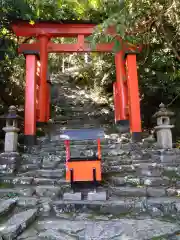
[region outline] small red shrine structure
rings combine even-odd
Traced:
[[[36,134],[36,122],[45,123],[49,120],[50,108],[50,83],[47,78],[48,66],[48,53],[71,53],[76,52],[80,53],[89,52],[113,52],[114,42],[108,43],[101,43],[97,44],[95,49],[91,49],[90,44],[86,41],[86,37],[92,35],[97,24],[86,22],[54,22],[38,21],[32,26],[28,21],[18,20],[12,23],[11,25],[14,32],[18,37],[33,37],[37,40],[30,44],[20,44],[18,51],[20,54],[24,53],[26,60],[26,76],[25,99],[25,118],[24,131],[27,144],[35,144]],[[115,54],[116,76],[116,81],[113,86],[114,94],[115,122],[123,125],[126,123],[130,123],[130,129],[133,141],[139,141],[141,138],[141,128],[140,105],[137,71],[136,56],[137,52],[135,47],[127,43],[122,42],[120,36],[117,35],[113,28],[109,28],[106,33],[113,35],[115,39],[121,41],[121,50]],[[76,44],[61,44],[53,43],[50,39],[57,37],[72,37],[77,39]]]

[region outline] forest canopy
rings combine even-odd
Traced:
[[[8,106],[15,103],[18,106],[23,106],[24,96],[24,57],[17,54],[17,47],[19,43],[31,41],[30,39],[22,38],[17,38],[13,33],[10,27],[10,23],[15,19],[20,19],[27,20],[32,24],[39,20],[54,20],[58,21],[69,20],[90,20],[98,23],[97,27],[93,35],[90,39],[92,45],[100,41],[112,41],[111,37],[104,34],[105,29],[110,25],[115,25],[117,33],[126,41],[136,44],[143,44],[143,50],[138,56],[138,69],[140,89],[142,118],[144,126],[148,128],[152,127],[152,116],[162,101],[176,113],[176,119],[180,118],[179,114],[180,96],[180,72],[179,68],[180,60],[180,0],[161,0],[157,1],[151,0],[60,0],[0,0],[0,108],[1,112],[6,111]],[[71,66],[78,66],[81,70],[78,76],[76,76],[76,81],[86,85],[91,88],[99,88],[109,98],[112,94],[112,83],[115,79],[114,55],[107,54],[101,55],[91,54],[91,64],[87,66],[81,57],[68,57],[61,55],[54,55],[50,55],[49,67],[51,71],[62,71],[58,67],[61,62],[67,59]],[[177,134],[180,135],[180,125],[177,124],[176,129]],[[119,43],[115,42],[117,52],[121,47]],[[58,41],[74,41],[71,39],[61,39]]]

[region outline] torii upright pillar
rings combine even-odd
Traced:
[[[129,122],[127,109],[128,107],[128,93],[126,75],[126,71],[125,67],[124,54],[122,50],[115,54],[116,75],[116,82],[114,85],[114,91],[115,97],[114,95],[115,101],[115,121],[118,126],[119,127],[121,132],[128,131],[129,131]]]
[[[129,103],[129,107],[130,125],[131,133],[133,142],[138,142],[142,140],[141,137],[142,139],[141,131],[142,133],[141,125],[140,106],[139,90],[138,83],[137,69],[136,58],[136,53],[128,53],[126,57],[126,61],[127,77],[128,89]]]
[[[48,61],[48,53],[47,49],[48,45],[48,40],[49,42],[48,36],[44,35],[40,36],[39,35],[40,49],[40,62],[41,66],[40,73],[40,81],[39,100],[39,123],[43,123],[47,122],[47,112],[46,114],[47,108],[47,99],[48,93],[47,95],[48,90],[47,79]]]
[[[37,62],[38,60],[37,53],[33,52],[25,53],[24,52],[26,59],[26,78],[25,97],[25,117],[24,130],[25,144],[28,145],[34,145],[36,142],[36,96],[36,92],[37,72]]]

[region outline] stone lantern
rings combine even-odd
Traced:
[[[19,130],[18,125],[18,121],[21,117],[17,115],[16,108],[15,106],[10,106],[9,109],[8,114],[0,117],[3,118],[6,120],[6,125],[3,129],[5,132],[5,139],[4,152],[7,153],[13,152],[17,152],[18,140],[18,134]]]
[[[174,113],[166,109],[164,104],[162,103],[158,106],[160,107],[159,111],[155,113],[153,117],[155,117],[157,120],[157,125],[155,128],[156,133],[157,137],[157,144],[159,148],[164,149],[172,149],[172,134],[171,130],[174,126],[175,125],[170,125],[170,117],[174,115]]]
[[[6,114],[2,116],[0,116],[1,119],[5,119],[6,121],[6,125],[3,129],[5,132],[5,137],[4,152],[0,154],[0,174],[14,174],[18,168],[22,159],[21,160],[21,155],[17,152],[18,140],[18,134],[19,130],[18,125],[18,119],[21,119],[21,117],[17,115],[16,108],[15,106],[10,106],[9,109],[8,114]]]

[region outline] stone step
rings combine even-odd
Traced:
[[[0,226],[0,234],[4,240],[16,239],[19,234],[20,234],[34,221],[38,214],[38,210],[36,209],[32,209],[18,213],[13,216],[5,223]]]
[[[118,216],[131,215],[138,216],[146,214],[158,216],[169,215],[174,214],[178,215],[180,207],[180,199],[177,197],[160,197],[154,198],[138,197],[140,198],[134,197],[122,197],[110,200],[102,201],[90,201],[86,200],[76,201],[65,201],[61,200],[59,201],[55,201],[52,203],[52,207],[56,216],[60,218],[62,213],[94,213],[97,215],[101,214],[105,215],[109,214],[114,216]]]
[[[114,150],[102,148],[101,151],[102,158],[105,162],[106,160],[111,162],[113,159],[118,165],[119,161],[120,163],[123,157],[124,159],[128,154],[128,152],[121,151],[117,151],[115,152]],[[50,149],[46,148],[40,150],[40,154],[42,155],[43,159],[46,158],[55,158],[51,160],[59,160],[56,158],[64,158],[66,155],[65,149]],[[98,154],[97,147],[96,145],[92,147],[90,145],[85,147],[84,148],[84,149],[78,147],[78,146],[70,148],[72,157],[73,156],[75,155],[78,156],[87,156],[92,153],[96,154],[96,157]]]
[[[17,201],[16,199],[8,199],[6,200],[1,200],[0,203],[0,217],[7,215],[9,212],[13,210],[13,209],[16,205]]]
[[[142,163],[144,162],[138,164],[124,165],[119,165],[107,166],[105,163],[103,166],[103,171],[104,175],[110,175],[112,176],[114,174],[119,176],[124,177],[127,175],[132,175],[135,177],[159,177],[166,176],[168,177],[180,179],[180,170],[176,167],[163,166],[162,164],[150,163],[146,162]]]
[[[38,170],[40,168],[40,164],[36,163],[31,163],[33,164],[25,164],[21,165],[20,169],[19,167],[19,172],[23,172],[32,171]]]
[[[10,187],[16,185],[14,186],[21,185],[31,185],[33,181],[33,177],[21,177],[13,176],[15,177],[10,176],[12,177],[5,177],[1,178],[1,181],[0,181],[3,187],[8,186]]]
[[[18,187],[16,188],[1,188],[0,191],[0,198],[6,198],[10,197],[10,198],[19,196],[23,196],[30,197],[35,193],[35,189],[31,187],[26,188],[20,187],[22,188]]]
[[[36,149],[36,154],[28,153],[30,154],[26,153],[22,154],[23,162],[22,160],[22,165],[27,164],[33,164],[40,165],[42,160],[42,156],[39,156],[39,154],[40,150],[38,149]]]
[[[20,177],[32,177],[37,178],[41,177],[44,178],[61,179],[65,177],[65,173],[64,169],[59,169],[51,170],[47,169],[49,170],[40,169],[40,170],[25,172],[27,173],[21,173],[17,175]]]
[[[61,179],[43,178],[34,178],[33,180],[33,184],[36,185],[45,185],[60,186],[69,186],[69,183],[66,182],[65,178]]]
[[[123,197],[145,197],[143,196],[150,197],[163,197],[168,196],[168,193],[166,188],[160,187],[159,188],[155,187],[148,187],[144,186],[138,187],[130,187],[126,186],[128,187],[112,187],[111,190],[111,194],[116,196]]]
[[[152,187],[167,186],[165,187],[171,186],[172,183],[168,177],[135,177],[137,178],[129,177],[123,177],[113,176],[109,179],[111,183],[112,182],[113,185],[118,186],[123,186],[127,185],[132,186],[152,186]]]
[[[119,139],[117,138],[113,139],[107,138],[105,138],[101,140],[101,145],[105,145],[103,146],[107,147],[107,145],[111,145],[109,146],[112,147],[114,146],[110,146],[113,145],[115,146],[113,147],[116,148],[116,145],[113,144],[118,144],[120,145]],[[63,140],[59,140],[59,133],[56,134],[58,135],[53,135],[50,141],[47,142],[49,143],[43,144],[43,146],[47,146],[47,148],[50,143],[54,145],[55,144],[57,144],[57,146],[61,146],[62,143],[62,147],[64,145],[64,141]],[[94,143],[95,147],[97,145],[97,141],[95,140],[91,141],[93,140],[86,140],[80,141],[76,140],[78,141],[71,141],[71,145],[74,145],[75,148],[78,144],[78,147],[87,145],[88,146],[90,144]],[[129,151],[129,146],[127,148]]]
[[[52,199],[56,198],[60,198],[60,197],[62,198],[63,193],[68,190],[70,191],[71,189],[70,190],[70,185],[53,186],[51,185],[44,185],[42,186],[37,186],[35,189],[36,193],[35,191],[36,196],[41,197],[50,197]]]
[[[120,222],[119,219],[106,221],[96,219],[96,220],[83,221],[83,219],[72,220],[64,219],[51,219],[51,221],[47,221],[46,219],[36,222],[35,229],[31,228],[24,232],[18,239],[19,240],[29,239],[34,240],[46,239],[63,240],[86,239],[127,239],[132,240],[157,239],[161,236],[171,236],[179,230],[178,225],[177,224],[153,219],[151,218],[135,220],[136,219],[128,219],[123,216]]]
[[[111,166],[104,165],[103,168],[103,173],[111,174],[111,176],[114,172],[114,174],[118,174],[122,176],[130,175],[131,173],[134,177],[149,176],[154,177],[158,177],[162,176],[164,170],[155,166],[154,167],[152,163],[144,163],[140,164],[136,164],[126,165],[121,165],[115,166],[117,165]]]

